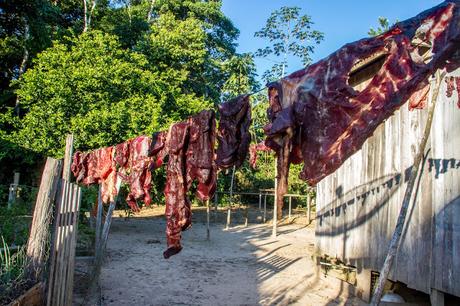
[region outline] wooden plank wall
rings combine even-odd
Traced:
[[[65,180],[61,180],[61,187],[56,207],[56,211],[55,230],[53,248],[51,253],[50,276],[48,287],[48,292],[47,305],[50,306],[72,305],[74,265],[75,261],[76,238],[78,219],[78,215],[81,199],[81,189],[78,185],[70,183]]]
[[[336,257],[349,264],[356,266],[358,270],[367,269],[379,271],[382,266],[396,221],[407,184],[407,174],[413,162],[423,131],[426,118],[426,109],[409,111],[406,104],[377,129],[372,137],[367,140],[362,149],[349,158],[339,169],[318,184],[317,201],[316,247],[318,253]],[[412,196],[414,208],[409,210],[410,223],[406,225],[401,247],[390,275],[390,279],[406,283],[409,287],[428,293],[431,287],[460,297],[460,109],[457,105],[457,92],[450,98],[446,97],[446,84],[443,80],[429,142],[427,146],[427,155],[420,178]],[[460,69],[449,75],[460,75]]]

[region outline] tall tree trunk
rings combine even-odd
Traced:
[[[30,38],[30,30],[28,20],[24,17],[23,16],[24,30],[24,39],[23,54],[23,58],[20,65],[18,73],[18,80],[23,75],[27,67],[27,63],[29,58],[28,43],[28,42]],[[18,117],[19,115],[19,108],[20,100],[18,95],[16,98],[15,108],[15,112]]]
[[[83,33],[87,32],[88,26],[87,15],[88,17],[87,4],[87,0],[83,0],[84,10],[84,15],[83,13],[84,20],[84,24]]]
[[[84,25],[83,32],[87,32],[91,25],[91,20],[94,13],[95,8],[97,3],[97,0],[92,0],[89,2],[90,0],[83,0],[84,8]],[[88,4],[91,4],[91,7],[88,12]]]
[[[92,4],[91,9],[89,13],[88,22],[88,29],[91,25],[91,21],[94,11],[95,8],[97,3],[97,0],[92,0]]]
[[[148,23],[150,23],[152,14],[153,14],[153,9],[155,1],[156,0],[151,0],[150,8],[148,14],[147,19]]]

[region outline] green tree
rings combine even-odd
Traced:
[[[276,64],[269,70],[264,73],[263,77],[267,82],[284,76],[288,65],[288,57],[292,56],[300,58],[305,67],[311,62],[311,55],[314,50],[314,46],[320,43],[324,37],[323,33],[312,29],[313,22],[310,16],[306,15],[301,15],[301,9],[298,7],[283,7],[278,10],[273,11],[267,20],[265,26],[260,30],[255,33],[255,37],[258,37],[270,40],[270,46],[257,50],[256,56],[263,57],[273,56]]]
[[[158,72],[150,70],[147,58],[139,53],[121,49],[116,37],[97,31],[90,31],[76,38],[72,38],[68,44],[57,43],[50,49],[41,53],[36,60],[34,68],[25,73],[18,93],[29,112],[21,119],[16,121],[17,132],[13,135],[15,142],[20,143],[25,147],[44,154],[55,156],[61,156],[66,133],[72,132],[77,135],[76,147],[82,149],[94,148],[121,142],[131,137],[144,133],[148,134],[166,127],[172,116],[165,118],[163,111],[171,101],[175,102],[176,112],[185,115],[199,107],[206,107],[204,102],[189,95],[180,95],[179,89],[168,83]]]
[[[242,54],[236,54],[232,57],[223,63],[223,70],[227,73],[226,80],[222,87],[223,99],[227,100],[242,94],[251,92],[257,90],[258,86],[258,82],[256,80],[256,69],[253,56],[249,53]]]
[[[375,30],[372,26],[369,30],[368,33],[369,36],[377,36],[384,33],[389,30],[392,25],[390,25],[390,22],[387,18],[383,17],[379,17],[378,20],[378,25],[376,29]],[[398,21],[394,22],[397,23]]]

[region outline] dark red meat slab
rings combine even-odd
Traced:
[[[251,138],[249,131],[249,129],[251,122],[251,108],[249,99],[250,95],[241,95],[223,104],[219,105],[219,112],[220,116],[219,125],[217,136],[218,143],[216,163],[219,168],[226,169],[234,166],[238,167],[242,165],[247,155]]]
[[[214,194],[216,187],[216,166],[214,162],[215,124],[215,116],[213,111],[203,111],[198,114],[190,118],[186,121],[175,124],[171,127],[166,138],[165,145],[169,154],[169,158],[167,166],[167,178],[165,190],[167,229],[166,228],[167,244],[168,248],[163,254],[166,259],[173,255],[179,253],[182,248],[180,241],[181,239],[181,232],[188,229],[191,225],[191,210],[190,201],[187,194],[194,180],[198,181],[196,196],[203,201],[207,200]]]
[[[428,79],[437,69],[449,64],[460,43],[460,23],[458,1],[448,1],[409,20],[399,23],[387,32],[377,37],[366,38],[344,46],[325,59],[319,62],[268,85],[270,106],[268,112],[270,124],[265,127],[267,138],[265,143],[277,152],[278,162],[278,200],[286,192],[288,168],[291,162],[304,162],[304,167],[300,177],[313,185],[333,172],[349,157],[358,150],[379,125],[410,98],[410,109],[423,107],[426,102]],[[377,56],[381,58],[381,67],[364,87],[359,90],[354,88],[348,83],[353,69],[361,62]]]

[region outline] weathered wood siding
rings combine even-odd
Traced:
[[[319,183],[317,191],[317,207],[316,244],[318,253],[336,257],[358,268],[358,272],[362,269],[380,270],[387,252],[389,241],[394,229],[401,204],[407,184],[408,174],[422,136],[427,115],[426,109],[409,111],[406,104],[376,130],[373,136],[367,140],[362,149],[349,158],[337,171]],[[429,293],[431,287],[460,297],[460,110],[457,105],[457,92],[450,98],[446,98],[446,84],[443,80],[432,128],[420,178],[412,196],[412,208],[409,212],[401,247],[390,275],[391,279],[406,283],[409,287]],[[452,75],[460,75],[460,70],[456,70]]]

